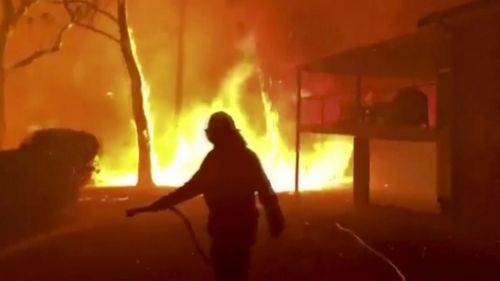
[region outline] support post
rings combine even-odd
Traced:
[[[322,96],[320,99],[321,105],[321,118],[320,120],[321,124],[321,128],[324,128],[325,124],[326,116],[325,117],[326,107],[326,96]]]
[[[297,69],[297,75],[296,79],[297,85],[297,94],[296,99],[297,97],[296,108],[296,134],[295,139],[296,137],[295,150],[296,155],[295,162],[295,193],[299,193],[299,185],[300,163],[300,137],[301,131],[300,133],[301,127],[301,93],[302,83],[301,70],[299,66]]]
[[[353,173],[354,177],[353,186],[353,191],[354,203],[356,207],[363,207],[368,205],[370,201],[369,197],[370,191],[369,192],[370,178],[370,143],[369,138],[363,137],[354,137],[353,168]]]
[[[369,188],[370,184],[370,139],[366,137],[355,136],[354,141],[353,150],[353,196],[355,207],[363,207],[369,205],[369,196],[370,192]],[[363,123],[362,100],[362,79],[359,74],[356,80],[357,93],[356,94],[356,99],[358,124]]]
[[[451,132],[450,127],[451,123],[452,101],[451,97],[452,85],[452,78],[451,71],[447,71],[439,74],[438,76],[436,98],[436,128],[439,133],[436,141],[437,155],[437,199],[441,214],[452,218],[454,214],[453,205],[453,193],[451,183]]]

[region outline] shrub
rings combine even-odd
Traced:
[[[89,183],[95,168],[93,163],[99,149],[99,144],[95,136],[85,132],[68,129],[46,129],[37,131],[22,142],[18,149],[0,152],[0,221],[8,222],[11,227],[31,228],[46,224],[57,214],[74,205],[77,201],[80,188]]]

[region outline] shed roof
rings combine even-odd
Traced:
[[[446,48],[446,39],[441,28],[433,26],[428,28],[421,28],[417,32],[400,36],[392,39],[348,50],[322,58],[300,66],[300,68],[306,71],[351,75],[388,76],[407,77],[430,78],[435,76],[444,58],[443,48]]]

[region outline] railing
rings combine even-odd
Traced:
[[[353,105],[347,106],[348,102],[344,101],[342,96],[334,95],[312,95],[314,96],[302,97],[301,102],[302,117],[300,121],[302,125],[324,125],[326,126],[341,122],[357,119],[358,115],[356,107]]]
[[[348,135],[373,138],[408,141],[435,141],[439,136],[440,132],[433,127],[429,126],[428,120],[422,117],[421,123],[412,125],[399,123],[391,110],[394,105],[390,103],[378,104],[374,106],[356,106],[352,103],[347,102],[347,105],[342,106],[342,97],[333,95],[313,95],[301,98],[301,111],[300,130],[304,132]]]

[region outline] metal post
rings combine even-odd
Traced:
[[[353,163],[353,173],[354,177],[353,188],[353,198],[356,207],[362,207],[369,204],[369,194],[370,192],[369,188],[370,178],[370,139],[366,137],[355,136],[354,140]],[[357,95],[356,97],[359,117],[357,125],[360,125],[363,121],[363,113],[361,112],[362,104],[362,81],[361,76],[357,76]]]
[[[452,153],[451,148],[451,130],[450,130],[452,119],[452,95],[451,97],[453,79],[451,71],[449,72],[441,73],[438,75],[436,89],[436,128],[439,132],[436,140],[437,150],[437,192],[438,198],[436,198],[439,203],[440,210],[443,215],[453,217],[453,210],[449,207],[453,205],[454,199],[454,193],[452,188],[451,179],[452,172],[451,167],[451,157]]]
[[[296,116],[296,139],[295,148],[296,152],[295,167],[295,193],[299,193],[299,184],[300,162],[300,144],[301,116],[301,92],[302,84],[301,71],[300,67],[298,68],[297,69],[297,76],[296,80],[297,84],[297,93]]]
[[[320,99],[321,105],[321,128],[324,129],[326,117],[325,115],[326,107],[326,96],[322,96]]]
[[[370,175],[370,147],[369,138],[356,136],[354,139],[353,166],[354,181],[353,184],[353,195],[354,203],[356,207],[362,207],[368,205],[370,200],[369,201],[370,193],[369,189]]]
[[[362,108],[363,104],[362,95],[362,79],[361,75],[358,75],[356,78],[356,103],[357,109],[356,111],[358,122],[363,122],[363,115]]]

